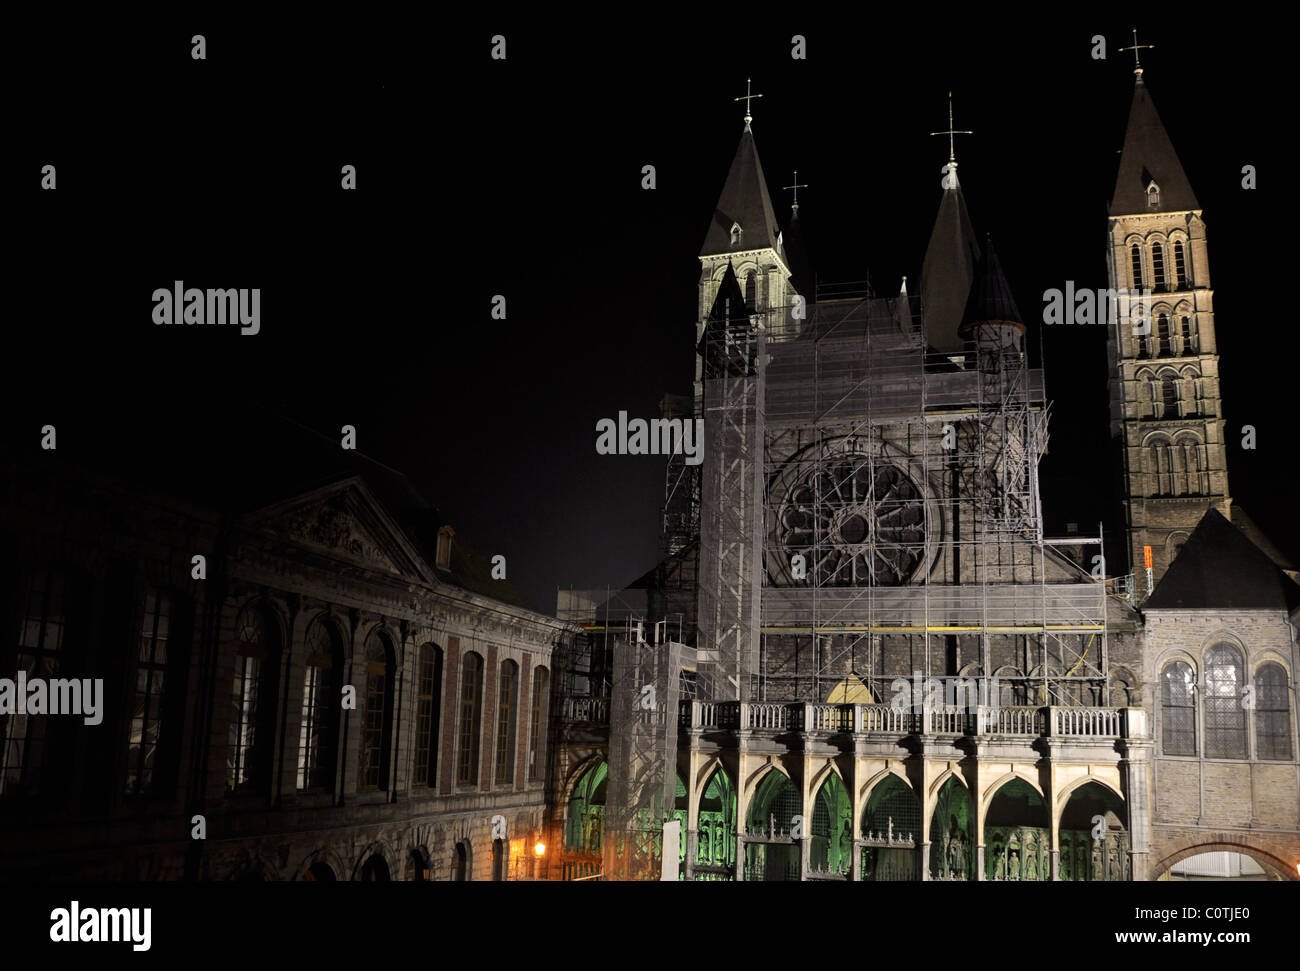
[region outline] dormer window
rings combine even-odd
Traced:
[[[730,231],[730,239],[732,247],[740,244],[743,235],[743,231],[739,223],[734,223]]]
[[[1147,192],[1148,209],[1153,211],[1158,209],[1160,205],[1160,191],[1158,185],[1153,181],[1148,185]]]
[[[452,539],[455,531],[449,526],[442,526],[438,533],[436,553],[436,568],[449,571]]]

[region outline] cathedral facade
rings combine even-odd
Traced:
[[[678,865],[659,868],[684,880],[1166,880],[1173,866],[1200,852],[1248,854],[1276,879],[1300,877],[1300,773],[1296,742],[1296,571],[1230,497],[1205,221],[1139,69],[1106,230],[1111,290],[1142,297],[1120,303],[1108,330],[1111,432],[1121,464],[1125,549],[1107,550],[1102,536],[1045,536],[1037,471],[1048,428],[1044,377],[1025,352],[1033,320],[1018,309],[992,241],[975,236],[951,151],[918,290],[880,296],[866,284],[822,285],[809,270],[796,203],[783,228],[776,216],[748,117],[701,252],[694,413],[705,420],[705,455],[698,477],[670,461],[666,529],[670,559],[655,573],[645,611],[593,610],[582,665],[608,667],[604,688],[615,706],[621,684],[680,681],[684,696],[663,731],[616,719],[590,705],[565,707],[555,842],[593,871],[626,852],[625,833],[671,821],[675,837],[651,840],[647,861],[676,850]],[[682,667],[618,669],[618,654],[673,642],[656,622],[682,614],[692,647]],[[601,738],[641,733],[632,770],[620,789]]]

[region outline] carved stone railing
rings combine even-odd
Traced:
[[[609,698],[571,696],[563,698],[561,713],[564,722],[590,723],[607,725],[609,721]]]
[[[825,735],[844,734],[903,736],[912,734],[1038,737],[1049,736],[1105,738],[1147,737],[1148,716],[1143,708],[1120,708],[1045,706],[942,706],[913,711],[882,704],[834,704],[681,701],[678,724],[684,730],[772,732],[800,732]],[[570,709],[569,702],[585,702],[587,706],[604,704],[603,719],[608,720],[608,702],[601,699],[566,699],[565,719],[597,721],[587,707]]]

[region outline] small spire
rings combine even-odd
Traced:
[[[950,173],[952,177],[950,185],[956,186],[956,168],[954,136],[958,134],[974,134],[968,130],[955,130],[953,126],[953,115],[952,92],[948,91],[949,107],[949,129],[944,131],[930,133],[931,136],[947,135],[949,139],[949,145],[950,151],[948,164]]]
[[[745,96],[733,99],[738,102],[742,100],[746,102],[746,109],[744,117],[745,127],[745,131],[751,131],[752,114],[751,113],[751,103],[753,98],[761,98],[763,94],[751,94],[751,79],[747,78],[747,92]]]
[[[1133,40],[1132,45],[1120,48],[1120,52],[1131,50],[1135,53],[1135,67],[1134,71],[1136,79],[1136,83],[1143,84],[1143,69],[1140,62],[1140,49],[1154,49],[1154,45],[1138,44],[1137,31],[1135,27],[1132,30]]]
[[[796,217],[799,206],[797,199],[797,192],[798,188],[807,188],[809,185],[797,183],[797,170],[794,170],[794,184],[784,187],[783,190],[793,190],[792,205],[792,215]]]

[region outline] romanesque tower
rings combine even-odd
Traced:
[[[1139,597],[1147,595],[1144,548],[1151,547],[1152,584],[1157,583],[1209,506],[1230,517],[1222,407],[1205,228],[1201,210],[1145,84],[1139,60],[1134,93],[1108,219],[1108,263],[1110,287],[1116,291],[1150,291],[1147,301],[1126,307],[1122,299],[1108,336],[1112,436],[1120,445],[1128,551]]]

